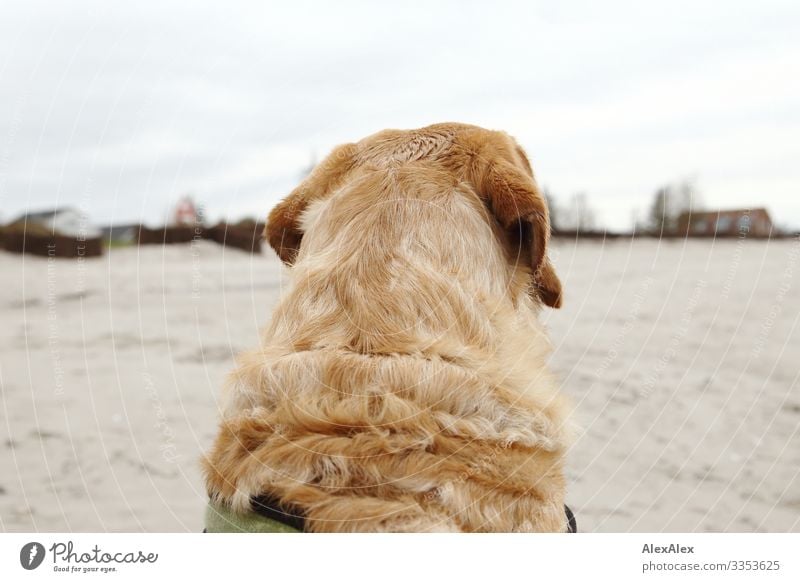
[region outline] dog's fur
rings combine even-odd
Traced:
[[[563,461],[567,444],[566,407],[545,364],[550,345],[536,317],[541,305],[561,306],[561,285],[546,255],[549,232],[548,211],[522,149],[507,134],[449,122],[411,131],[386,130],[354,144],[339,146],[270,214],[265,236],[291,270],[291,287],[285,292],[258,349],[242,357],[228,384],[220,433],[204,465],[211,500],[247,512],[251,497],[266,493],[305,514],[310,531],[565,531]]]

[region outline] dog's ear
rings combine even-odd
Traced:
[[[486,149],[477,157],[474,177],[475,183],[482,195],[486,198],[491,210],[501,225],[509,231],[513,240],[519,241],[523,257],[529,252],[533,274],[531,293],[536,296],[545,304],[558,309],[562,303],[562,290],[561,283],[546,254],[550,233],[549,215],[546,201],[535,182],[530,168],[530,164],[520,147],[514,144],[514,148],[503,148],[490,154]]]
[[[334,191],[342,182],[354,165],[356,144],[346,144],[337,147],[319,164],[311,172],[291,193],[272,209],[267,220],[264,236],[284,263],[293,264],[299,251],[303,233],[300,227],[301,215],[312,201],[322,199]]]

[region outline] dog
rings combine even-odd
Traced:
[[[235,514],[253,511],[253,500],[267,496],[292,515],[303,515],[306,532],[566,532],[564,462],[570,440],[569,407],[546,363],[551,347],[537,316],[543,307],[560,308],[563,288],[547,255],[550,229],[547,206],[523,149],[506,133],[458,123],[442,123],[415,130],[387,130],[334,149],[269,215],[264,236],[290,270],[291,279],[256,350],[241,355],[226,385],[220,430],[203,466],[210,501]]]

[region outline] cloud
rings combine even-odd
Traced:
[[[788,221],[800,224],[800,202],[793,185],[800,182],[797,154],[800,48],[796,35],[800,9],[791,2],[704,4],[684,2],[642,3],[626,2],[503,3],[488,9],[480,2],[414,3],[404,5],[234,2],[181,4],[166,1],[116,5],[99,2],[59,4],[25,2],[6,8],[0,28],[0,110],[10,113],[0,117],[0,202],[7,216],[31,207],[85,203],[96,221],[157,220],[178,195],[191,191],[213,216],[262,214],[292,187],[312,156],[320,157],[334,145],[388,127],[412,127],[445,120],[465,121],[510,131],[530,151],[540,180],[563,199],[584,190],[607,226],[627,227],[633,209],[645,207],[652,192],[664,181],[696,174],[707,203],[724,206],[766,204]]]

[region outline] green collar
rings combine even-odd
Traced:
[[[205,532],[210,533],[302,533],[298,529],[251,511],[243,514],[236,513],[227,507],[209,502],[205,515]]]

